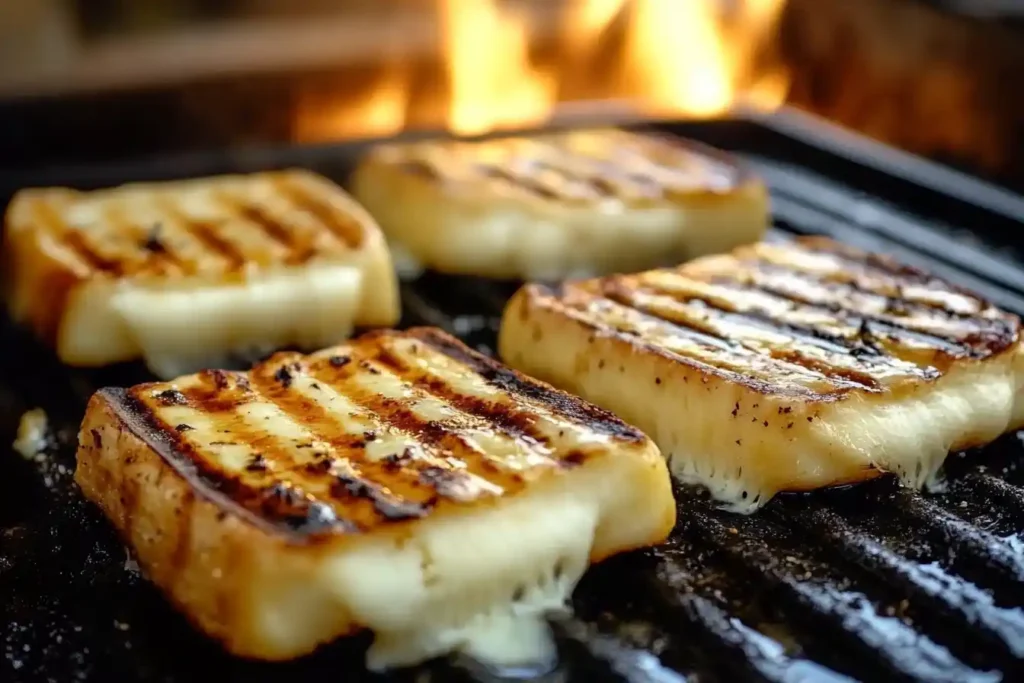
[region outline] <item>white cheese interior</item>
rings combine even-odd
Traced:
[[[72,297],[59,341],[60,356],[72,364],[101,365],[133,359],[141,355],[149,368],[163,379],[222,364],[232,354],[257,354],[290,344],[310,349],[325,346],[345,339],[351,334],[362,293],[363,279],[360,267],[341,265],[317,265],[248,277],[240,283],[181,283],[170,287],[99,283],[82,286]]]
[[[340,555],[325,566],[324,585],[353,618],[375,632],[374,642],[367,656],[369,669],[378,670],[414,664],[435,656],[459,651],[492,668],[545,669],[556,656],[545,615],[565,609],[568,597],[587,566],[599,515],[599,503],[582,487],[573,494],[524,495],[496,510],[424,521],[415,536],[403,541],[376,539]]]
[[[20,419],[16,437],[12,445],[15,451],[27,459],[33,458],[45,449],[47,442],[48,416],[42,408],[35,408],[24,413]]]
[[[888,394],[852,393],[841,400],[818,403],[771,397],[719,378],[705,383],[696,371],[685,378],[683,365],[669,365],[650,354],[621,353],[595,348],[581,332],[553,327],[539,343],[531,340],[531,326],[514,324],[518,316],[508,316],[502,327],[501,356],[515,368],[571,391],[615,413],[649,434],[667,458],[673,475],[684,482],[703,485],[733,512],[752,513],[782,491],[806,490],[863,480],[876,470],[896,473],[904,484],[917,489],[934,483],[948,452],[989,442],[1014,426],[1017,383],[1012,352],[980,362],[963,361],[938,380],[899,388]]]
[[[601,204],[579,207],[559,202],[529,201],[488,192],[467,195],[446,190],[396,170],[371,167],[358,174],[354,181],[357,198],[374,216],[393,247],[401,244],[404,262],[414,274],[416,265],[444,272],[500,278],[548,280],[634,270],[675,263],[704,254],[722,252],[740,244],[756,241],[765,231],[768,201],[762,192],[744,188],[716,202],[685,198],[655,206],[637,207],[612,199]]]

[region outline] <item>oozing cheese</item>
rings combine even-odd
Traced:
[[[494,668],[543,668],[551,663],[555,652],[545,618],[549,613],[567,610],[567,599],[587,566],[598,518],[598,507],[581,491],[579,496],[538,497],[503,509],[483,525],[468,519],[452,519],[429,527],[409,542],[411,547],[395,554],[392,548],[384,547],[338,557],[326,570],[331,589],[359,620],[376,633],[368,657],[368,667],[377,670],[409,665],[449,652],[462,652]]]
[[[699,259],[673,269],[569,283],[556,288],[528,285],[513,298],[503,318],[499,348],[503,359],[516,368],[597,403],[644,430],[659,445],[677,479],[703,485],[732,511],[751,513],[778,493],[851,483],[892,471],[909,487],[936,486],[940,467],[948,452],[985,444],[1021,423],[1021,345],[1018,319],[931,277],[822,239],[783,245],[758,244],[727,255]]]
[[[148,575],[186,604],[195,620],[242,655],[279,659],[302,654],[334,637],[366,627],[376,635],[367,659],[374,669],[392,668],[451,652],[461,652],[495,669],[541,670],[550,664],[553,652],[545,616],[565,609],[568,596],[590,562],[665,538],[676,516],[665,461],[645,435],[603,411],[508,370],[436,330],[381,332],[309,355],[278,353],[247,372],[207,371],[175,380],[101,392],[93,401],[80,433],[78,480],[90,498],[102,497],[115,524],[129,517],[115,509],[125,501],[97,463],[121,473],[126,467],[125,442],[140,435],[131,460],[150,468],[173,467],[159,487],[133,479],[140,496],[133,510],[148,521],[132,524],[133,544]],[[213,501],[173,515],[204,531],[189,534],[176,562],[196,572],[189,580],[161,573],[169,562],[160,554],[173,548],[182,525],[166,519],[169,487],[179,494]],[[155,547],[146,528],[157,519],[166,533]],[[226,625],[222,604],[236,604],[238,619]]]
[[[363,276],[357,267],[323,265],[250,276],[238,284],[192,283],[147,287],[131,284],[116,286],[105,283],[81,289],[67,312],[68,320],[59,343],[59,354],[72,362],[86,364],[110,363],[142,356],[148,367],[160,377],[169,378],[208,367],[222,366],[231,355],[256,356],[290,344],[311,350],[343,340],[351,334],[362,297]]]

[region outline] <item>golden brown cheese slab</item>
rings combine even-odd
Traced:
[[[104,511],[136,553],[142,569],[197,626],[239,655],[269,659],[295,658],[336,637],[367,627],[377,635],[368,660],[374,668],[405,664],[458,649],[496,664],[520,664],[550,656],[543,615],[561,607],[589,562],[664,539],[676,519],[668,472],[659,451],[643,434],[596,407],[505,368],[435,329],[369,333],[350,343],[310,355],[278,354],[248,373],[207,371],[170,382],[102,390],[93,397],[81,428],[76,482]]]
[[[371,217],[335,184],[308,171],[290,170],[162,183],[136,184],[92,192],[55,188],[25,190],[14,197],[7,211],[3,252],[8,307],[13,317],[55,348],[63,362],[78,366],[96,366],[142,358],[158,376],[169,377],[222,361],[227,354],[296,345],[315,349],[345,339],[355,326],[381,326],[395,323],[399,315],[397,284],[386,245]]]
[[[677,477],[706,485],[715,496],[743,512],[755,509],[780,491],[801,490],[862,480],[892,470],[908,485],[920,487],[934,478],[948,451],[984,444],[1022,423],[1020,329],[1018,318],[924,272],[817,237],[785,244],[757,244],[669,269],[569,283],[561,287],[525,286],[510,302],[501,325],[500,354],[510,365],[599,404],[641,428],[657,442]]]
[[[476,141],[439,141],[383,146],[372,151],[356,171],[353,193],[377,219],[396,252],[419,266],[443,272],[501,278],[556,279],[572,275],[620,272],[669,264],[759,240],[768,225],[768,196],[764,185],[734,158],[703,145],[666,136],[604,129]]]

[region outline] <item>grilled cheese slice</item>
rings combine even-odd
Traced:
[[[1024,377],[1018,319],[926,273],[817,237],[786,244],[758,244],[670,269],[570,283],[560,287],[526,286],[511,299],[503,318],[498,349],[506,363],[609,409],[650,435],[669,459],[672,472],[684,481],[702,484],[736,511],[751,512],[781,491],[806,490],[868,479],[883,471],[895,472],[907,486],[919,487],[933,481],[948,451],[986,444],[1009,428],[1021,427],[1020,381]]]
[[[7,211],[3,252],[8,303],[13,318],[53,345],[62,361],[73,366],[98,366],[142,358],[157,375],[166,378],[221,362],[230,354],[292,346],[319,348],[346,339],[356,326],[387,326],[399,319],[397,284],[385,242],[369,215],[338,187],[316,174],[292,169],[288,171],[125,186],[88,193],[59,188],[25,190],[14,197]]]
[[[376,633],[368,664],[378,670],[457,650],[498,666],[535,664],[550,655],[543,615],[561,607],[589,562],[665,539],[675,520],[669,473],[658,450],[643,434],[598,408],[507,369],[435,329],[369,333],[345,345],[308,355],[281,352],[248,372],[207,371],[170,382],[101,390],[92,398],[81,428],[76,480],[86,495],[100,506],[134,550],[143,570],[198,627],[240,655],[275,660],[303,655],[328,640],[366,627]]]
[[[381,146],[370,153],[357,170],[353,183],[354,196],[374,215],[395,251],[408,264],[441,272],[509,279],[556,279],[569,276],[628,271],[681,262],[685,259],[722,251],[760,239],[768,223],[768,196],[763,184],[728,154],[675,138],[606,129],[526,137],[512,137],[473,142],[450,141]]]

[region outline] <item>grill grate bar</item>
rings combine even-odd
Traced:
[[[747,626],[710,600],[693,594],[671,596],[700,632],[717,640],[719,646],[716,653],[722,663],[729,666],[734,674],[745,679],[757,678],[775,683],[786,683],[790,681],[813,680],[822,683],[844,683],[852,679],[807,660],[791,658],[785,654],[783,646],[774,640]]]
[[[1015,313],[1024,313],[1024,294],[996,284],[978,275],[945,263],[936,261],[877,233],[856,228],[848,222],[820,210],[780,195],[772,197],[773,210],[782,218],[780,222],[783,229],[803,235],[812,234],[821,234],[868,251],[886,253],[908,265],[924,269],[953,283],[973,291],[999,306]]]
[[[980,276],[1003,287],[1011,286],[1015,292],[1024,292],[1024,271],[1011,260],[978,243],[974,235],[932,222],[925,224],[912,218],[881,201],[820,177],[813,177],[805,171],[760,160],[755,162],[755,166],[774,192],[773,199],[777,196],[809,206],[843,220],[862,230],[877,233],[931,258]]]
[[[1024,654],[1024,609],[1005,609],[995,606],[991,596],[965,580],[945,572],[936,563],[918,564],[905,559],[847,523],[836,513],[825,508],[788,510],[785,517],[848,562],[879,579],[883,585],[909,597],[912,605],[928,612],[927,620],[916,619],[923,627],[940,626],[942,633],[961,656],[979,661],[995,655],[1004,667],[1012,669],[1020,665]],[[964,624],[970,625],[972,629],[964,630]]]
[[[900,680],[936,683],[963,683],[1001,680],[999,674],[975,670],[926,636],[917,632],[897,617],[879,615],[865,595],[841,589],[834,585],[802,580],[780,568],[778,556],[762,542],[749,540],[739,533],[733,533],[720,521],[700,510],[689,509],[684,513],[692,517],[688,529],[694,539],[719,551],[725,561],[740,569],[764,586],[771,593],[775,603],[792,621],[819,635],[827,634],[834,647],[846,648],[857,657],[859,665],[877,669],[866,678],[875,678],[880,674]],[[830,656],[828,652],[820,652],[823,657]]]
[[[984,500],[998,505],[1006,514],[1012,515],[1017,522],[1024,520],[1024,489],[985,472],[970,472],[965,474],[955,482],[954,487],[963,493],[978,500]]]
[[[975,453],[949,458],[949,490],[938,497],[895,489],[893,477],[836,491],[782,496],[751,518],[714,510],[692,490],[679,492],[680,523],[665,545],[612,558],[589,568],[573,595],[574,615],[553,622],[561,657],[560,666],[540,681],[621,681],[641,683],[823,682],[870,681],[998,681],[997,665],[1007,681],[1024,675],[1024,543],[1024,468],[1019,467],[1022,440],[1015,434]],[[498,680],[460,656],[380,678],[356,664],[369,637],[336,643],[309,660],[276,667],[221,658],[211,667],[200,654],[219,655],[134,576],[125,579],[123,551],[97,512],[83,503],[66,475],[47,492],[51,505],[34,519],[23,515],[31,507],[15,501],[0,512],[30,530],[0,542],[0,582],[18,599],[0,610],[0,627],[35,611],[53,616],[31,619],[36,634],[1,640],[10,653],[32,644],[23,673],[46,661],[46,677],[179,682],[243,677],[254,682],[315,676],[340,669],[357,680]],[[848,176],[835,171],[831,156],[817,166],[745,126],[724,147],[752,156],[771,188],[775,225],[766,239],[787,241],[797,234],[825,234],[857,247],[884,252],[970,288],[1003,307],[1024,314],[1024,270],[1016,261],[1020,250],[997,250],[974,234],[963,234],[951,221],[992,234],[984,207],[962,207],[963,218],[940,214],[944,198],[935,188],[910,196],[888,191],[892,177],[868,178],[865,187],[884,198],[851,189]],[[447,330],[477,349],[493,354],[501,311],[516,284],[427,273],[402,285],[403,325],[428,324]],[[0,367],[0,391],[17,393],[12,425],[21,409],[41,405],[64,436],[54,457],[70,468],[82,400],[99,384],[127,385],[150,378],[137,368],[78,373],[41,360],[38,344],[18,341],[22,361]],[[162,160],[147,167],[125,166],[105,175],[83,167],[80,180],[89,187],[141,179],[139,173],[173,177],[197,174],[196,168]],[[317,154],[291,158],[341,181],[363,148],[340,145]],[[219,171],[257,170],[282,164],[281,150],[248,158],[224,157]],[[12,490],[20,494],[24,466],[14,458]],[[53,641],[50,622],[66,624],[63,641]],[[133,622],[128,633],[109,626],[111,619]],[[704,124],[694,124],[694,137],[714,133]],[[68,184],[54,176],[44,184]]]
[[[616,638],[602,634],[594,627],[574,618],[555,619],[552,623],[555,634],[565,647],[568,642],[574,661],[582,655],[589,659],[596,660],[595,664],[605,665],[620,680],[630,683],[686,683],[689,679],[685,676],[664,666],[654,654],[648,651],[630,647]]]
[[[932,542],[951,551],[949,558],[957,571],[978,584],[994,590],[1008,604],[1024,604],[1024,558],[1001,539],[973,525],[921,496],[901,491],[892,496],[879,499],[883,515],[888,514],[895,519],[907,519]]]
[[[648,552],[641,567],[623,558],[614,569],[605,564],[594,567],[578,588],[574,599],[577,604],[576,614],[589,620],[598,619],[610,610],[617,616],[612,629],[621,629],[646,647],[654,649],[668,666],[685,671],[697,670],[700,681],[709,672],[715,680],[730,681],[739,680],[769,683],[810,680],[826,683],[848,683],[851,679],[814,662],[792,655],[780,642],[757,631],[731,615],[724,592],[734,594],[733,587],[711,588],[700,575],[704,568],[700,561],[692,562],[699,553],[675,533],[667,546]],[[590,603],[600,604],[603,611],[595,615]],[[628,583],[621,581],[623,572],[630,576]],[[637,629],[626,624],[638,624]]]

